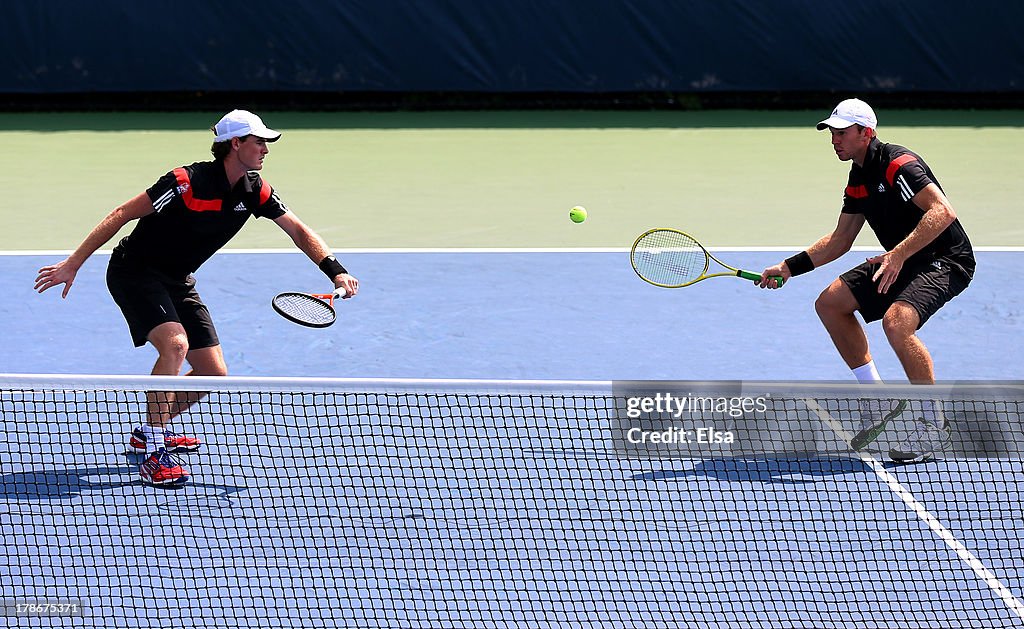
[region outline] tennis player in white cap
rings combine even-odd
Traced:
[[[781,276],[786,280],[805,273],[847,254],[865,223],[871,227],[884,251],[838,277],[820,294],[814,306],[844,361],[860,382],[881,382],[862,326],[855,315],[858,311],[866,323],[881,320],[883,329],[910,382],[927,385],[935,382],[932,358],[917,332],[934,313],[968,286],[976,267],[971,242],[939,183],[921,156],[902,146],[880,142],[876,132],[878,122],[874,111],[866,102],[854,98],[841,101],[827,118],[816,124],[819,131],[828,130],[837,159],[852,162],[837,227],[805,250],[763,271],[761,287],[777,288],[772,276]],[[889,453],[893,461],[912,462],[928,459],[950,441],[950,426],[933,405],[925,404],[914,433]],[[904,411],[905,403],[901,402],[865,418],[861,430],[852,441],[854,449],[862,449],[879,436],[888,422]]]
[[[358,293],[358,281],[339,263],[324,240],[291,212],[260,174],[271,143],[280,139],[281,133],[267,127],[257,114],[235,109],[222,117],[213,127],[212,161],[198,162],[169,171],[146,190],[109,213],[66,260],[41,268],[34,287],[40,292],[64,284],[62,296],[66,298],[81,265],[126,224],[137,219],[136,227],[114,248],[107,270],[107,287],[123,314],[136,347],[151,343],[158,355],[151,374],[179,376],[186,362],[191,366],[186,375],[226,376],[226,361],[210,314],[196,290],[194,272],[233,237],[251,217],[272,219],[348,298]],[[199,439],[172,431],[169,423],[203,396],[197,393],[150,392],[147,396],[147,415],[144,422],[131,432],[129,447],[148,454],[140,466],[141,481],[155,485],[181,485],[190,475],[172,453],[200,449]]]

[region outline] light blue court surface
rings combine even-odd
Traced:
[[[533,408],[452,396],[426,407],[403,398],[345,400],[345,406],[302,395],[289,403],[216,396],[182,417],[177,427],[205,438],[205,450],[185,457],[195,480],[180,490],[159,491],[137,483],[137,457],[123,454],[127,431],[140,420],[141,401],[131,398],[74,412],[52,403],[58,421],[28,411],[21,394],[5,393],[0,463],[0,526],[9,534],[0,563],[1,597],[64,597],[88,604],[86,618],[0,619],[0,626],[137,627],[376,627],[399,628],[559,627],[1017,627],[1022,617],[863,461],[844,457],[643,460],[609,451],[607,408],[591,398]],[[308,330],[287,322],[269,308],[272,295],[282,290],[326,291],[322,274],[299,254],[220,254],[199,272],[199,290],[215,316],[233,375],[552,379],[849,380],[812,310],[813,299],[830,280],[866,255],[858,252],[779,291],[759,291],[741,280],[715,279],[681,290],[656,289],[634,277],[626,253],[351,253],[342,259],[363,284],[359,297],[340,305],[341,321],[328,330]],[[0,349],[0,371],[143,374],[153,365],[151,349],[135,350],[103,283],[104,255],[88,262],[67,301],[31,291],[36,268],[62,256],[1,256],[5,342]],[[886,469],[1018,600],[1024,593],[1020,507],[1024,472],[1018,459],[944,461]],[[1007,280],[1024,260],[1021,253],[979,253],[979,277],[921,331],[943,380],[1024,379],[1024,360],[1018,354],[1024,298]],[[898,365],[876,324],[869,329],[883,377],[901,379]],[[726,252],[723,260],[759,270],[785,253]]]
[[[283,320],[268,306],[273,295],[286,289],[325,293],[329,288],[319,270],[300,254],[218,254],[198,272],[198,289],[214,315],[231,374],[273,376],[553,379],[846,380],[851,377],[813,311],[813,299],[836,276],[871,254],[857,251],[777,291],[762,291],[739,279],[715,278],[686,289],[658,289],[635,278],[624,253],[353,253],[341,256],[361,282],[360,296],[340,305],[340,322],[325,330],[307,330]],[[104,286],[105,255],[97,255],[86,264],[66,301],[53,289],[41,296],[31,291],[36,269],[63,256],[0,256],[0,283],[5,341],[0,348],[0,372],[148,374],[156,355],[149,348],[134,350],[123,320]],[[1024,327],[1024,292],[1011,280],[1024,265],[1024,253],[980,252],[976,281],[922,328],[921,336],[933,354],[938,380],[1024,379],[1024,357],[1017,350]],[[875,361],[883,378],[897,383],[905,376],[878,323],[868,327]],[[723,252],[722,259],[735,265],[758,271],[788,254],[779,252]]]

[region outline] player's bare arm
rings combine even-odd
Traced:
[[[288,212],[274,220],[277,225],[288,234],[297,247],[307,255],[317,265],[332,253],[329,247],[321,237],[304,223],[292,212]],[[349,298],[357,294],[359,283],[357,279],[348,273],[341,273],[332,278],[336,288],[343,288],[346,292],[345,298]]]
[[[143,192],[127,202],[111,211],[88,235],[75,251],[64,260],[55,264],[42,267],[36,279],[35,288],[40,293],[54,286],[65,284],[61,298],[67,297],[78,271],[88,258],[100,247],[110,240],[125,224],[154,212],[154,208],[147,194]]]
[[[858,214],[841,214],[836,227],[832,232],[822,237],[808,248],[805,252],[809,257],[814,268],[824,265],[837,259],[849,251],[865,222],[865,216]],[[788,281],[794,274],[785,260],[764,270],[759,286],[763,288],[777,288],[777,283],[770,277],[779,276]]]
[[[869,262],[881,264],[873,278],[877,282],[879,293],[886,293],[898,276],[905,261],[939,236],[957,217],[948,200],[936,184],[930,183],[912,198],[912,202],[925,212],[917,226],[906,238],[890,251],[868,259]]]

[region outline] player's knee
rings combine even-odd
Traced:
[[[186,334],[182,333],[167,336],[156,344],[157,350],[162,358],[175,360],[179,362],[184,362],[189,350],[189,342]]]
[[[833,286],[829,286],[820,293],[814,304],[815,310],[821,320],[826,320],[836,314],[841,310],[839,306],[839,300],[836,295]]]
[[[890,342],[900,341],[914,335],[916,332],[919,316],[914,308],[901,302],[897,302],[887,310],[882,319],[882,326],[885,333]]]
[[[830,308],[830,301],[826,291],[821,292],[814,303],[814,307],[819,319],[824,320],[829,316]]]

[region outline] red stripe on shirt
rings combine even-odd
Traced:
[[[222,201],[218,199],[212,200],[195,199],[193,196],[192,188],[187,171],[183,168],[178,168],[173,171],[176,178],[182,199],[188,209],[199,212],[212,211],[220,211],[222,208]]]
[[[261,206],[267,202],[270,198],[272,193],[272,189],[266,180],[262,180],[262,186],[260,190],[259,203]]]
[[[888,182],[890,187],[894,185],[894,178],[897,171],[905,164],[917,161],[917,159],[914,155],[906,154],[893,159],[890,163],[886,171],[885,177]]]
[[[848,186],[845,190],[845,194],[851,198],[860,199],[868,197],[868,192],[866,186],[861,185],[856,187]]]

